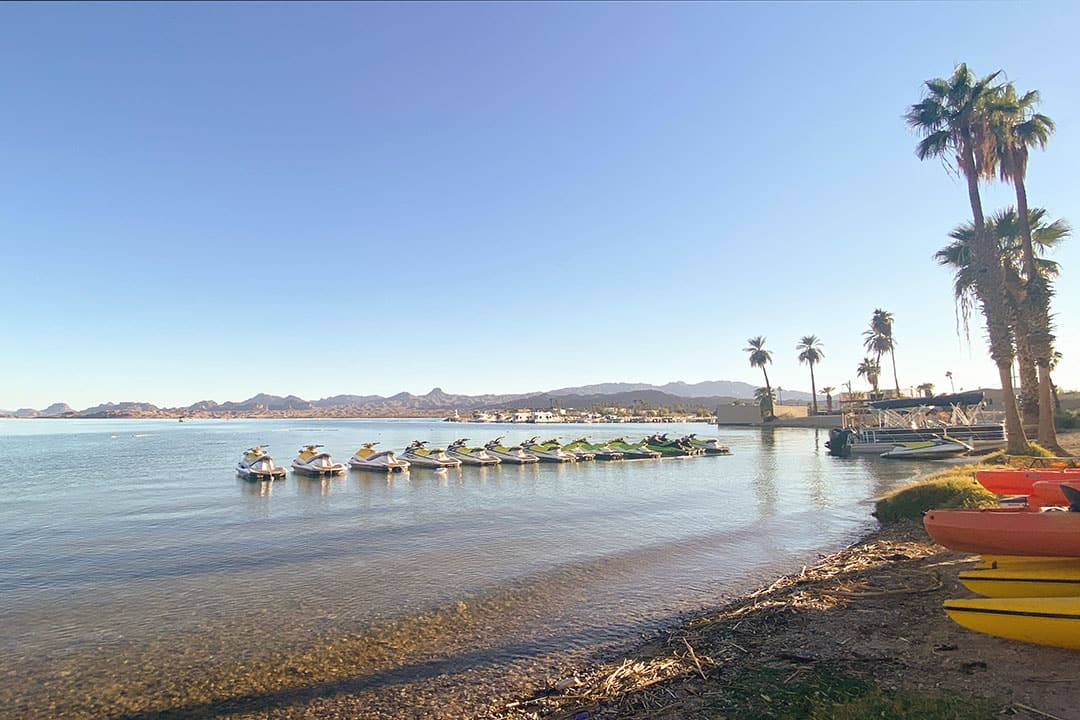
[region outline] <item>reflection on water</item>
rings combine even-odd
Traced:
[[[322,442],[337,456],[372,440],[397,450],[419,436],[438,446],[453,440],[459,427],[428,421],[305,420],[302,428],[290,428],[290,421],[0,421],[0,454],[9,464],[0,484],[0,676],[33,662],[47,672],[60,657],[76,658],[89,673],[99,652],[140,653],[171,647],[160,663],[193,663],[216,652],[243,655],[305,645],[326,634],[356,632],[377,622],[413,617],[456,601],[478,602],[485,626],[534,638],[539,647],[609,638],[613,628],[646,626],[670,614],[707,604],[849,542],[872,522],[870,500],[912,476],[908,465],[863,458],[830,458],[816,430],[665,427],[670,434],[718,435],[735,454],[680,460],[463,467],[440,472],[419,468],[394,475],[353,471],[331,479],[295,476],[275,482],[238,481],[232,472],[240,452],[274,435],[281,448]],[[651,434],[652,426],[596,425],[585,430],[596,441]],[[516,426],[491,426],[487,433],[517,443],[531,434]],[[551,427],[566,440],[583,434],[581,427]],[[515,599],[503,605],[476,600],[509,594]],[[169,474],[147,476],[146,467],[169,467]]]

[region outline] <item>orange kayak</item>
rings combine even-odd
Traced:
[[[1043,480],[1037,481],[1033,484],[1031,493],[1028,499],[1028,505],[1032,508],[1056,506],[1066,506],[1070,504],[1061,487],[1070,487],[1076,490],[1080,490],[1080,479],[1063,481],[1059,480]]]
[[[1080,512],[1054,511],[1034,512],[1012,509],[987,509],[983,510],[931,510],[924,515],[924,527],[937,543],[954,550],[981,554],[1068,557],[1080,557]]]
[[[1015,468],[1004,468],[989,470],[980,470],[976,472],[976,479],[984,488],[993,493],[1001,495],[1030,495],[1032,491],[1032,485],[1039,481],[1051,481],[1080,480],[1080,468],[1021,469]]]

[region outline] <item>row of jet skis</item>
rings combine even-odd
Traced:
[[[375,442],[365,443],[349,459],[347,465],[351,469],[387,472],[404,471],[413,466],[436,469],[475,465],[550,463],[567,463],[596,460],[636,460],[730,454],[730,449],[715,439],[698,438],[693,434],[678,438],[668,438],[667,434],[653,434],[634,444],[621,438],[594,444],[584,437],[564,445],[555,438],[541,442],[535,437],[513,446],[505,446],[501,436],[480,447],[469,447],[467,438],[456,440],[445,448],[427,448],[427,441],[415,440],[398,456],[391,450],[378,451]],[[268,445],[247,448],[237,466],[237,473],[241,478],[258,481],[285,478],[286,468],[276,464],[267,451]],[[338,475],[345,472],[346,464],[335,462],[329,452],[324,451],[322,445],[307,445],[301,448],[290,466],[295,473],[312,476]]]
[[[959,624],[973,630],[1005,638],[1080,650],[1080,468],[1050,468],[1046,469],[998,469],[977,471],[976,480],[989,491],[1003,497],[998,508],[971,510],[930,510],[923,516],[924,526],[937,543],[954,550],[982,555],[981,562],[973,569],[959,572],[959,580],[970,590],[984,597],[945,600],[945,612]]]

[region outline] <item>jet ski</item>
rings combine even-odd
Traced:
[[[727,455],[732,453],[728,446],[720,444],[719,440],[714,438],[697,438],[696,434],[692,433],[686,437],[692,446],[703,449],[707,455]]]
[[[401,456],[411,464],[419,467],[438,468],[460,467],[463,462],[459,459],[449,457],[442,448],[429,449],[424,447],[428,441],[415,440],[404,451]]]
[[[590,444],[585,436],[564,446],[563,449],[576,455],[582,460],[622,460],[625,453],[605,445]]]
[[[607,446],[624,454],[624,459],[657,459],[662,457],[662,453],[647,447],[644,443],[632,444],[626,442],[625,439],[620,437],[607,442]]]
[[[579,458],[575,455],[562,449],[558,442],[557,438],[550,439],[542,443],[538,443],[536,436],[522,443],[523,449],[537,456],[541,462],[556,463],[577,462]]]
[[[472,465],[492,465],[501,463],[501,459],[488,453],[486,449],[482,447],[470,448],[465,445],[467,438],[456,440],[446,448],[446,453],[449,457],[459,459],[463,464]]]
[[[379,443],[364,443],[348,461],[349,468],[360,470],[370,470],[388,472],[403,471],[408,470],[410,462],[396,458],[392,451],[376,451],[373,447]]]
[[[285,478],[287,472],[285,468],[275,464],[274,460],[265,450],[268,446],[256,446],[246,450],[237,466],[237,475],[244,479],[260,481],[272,480]]]
[[[511,464],[527,464],[539,462],[539,457],[527,451],[520,446],[508,447],[502,445],[503,436],[500,436],[484,445],[484,449],[492,456],[498,458],[501,462]]]
[[[939,459],[950,458],[965,454],[971,451],[973,447],[966,443],[946,436],[925,441],[898,443],[891,449],[879,456],[883,458],[898,459]]]
[[[292,468],[295,473],[319,477],[320,476],[344,474],[345,465],[341,463],[334,463],[329,452],[320,452],[321,445],[306,445],[298,451],[298,457],[292,461]]]
[[[642,443],[652,450],[660,452],[663,457],[680,457],[700,455],[705,454],[704,448],[695,448],[687,438],[669,439],[666,434],[653,434],[643,439]]]

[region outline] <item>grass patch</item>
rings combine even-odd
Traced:
[[[737,718],[743,720],[864,720],[887,718],[891,720],[981,720],[994,716],[994,708],[984,701],[968,698],[947,697],[912,691],[887,691],[864,679],[826,669],[816,668],[793,676],[791,672],[767,669],[742,672],[727,685],[725,696],[708,710],[707,718]]]
[[[934,474],[922,480],[897,489],[880,498],[876,503],[873,515],[884,524],[919,518],[929,509],[994,507],[998,504],[997,497],[978,484],[975,478],[976,471],[1001,466],[987,463],[978,463],[953,467]]]

